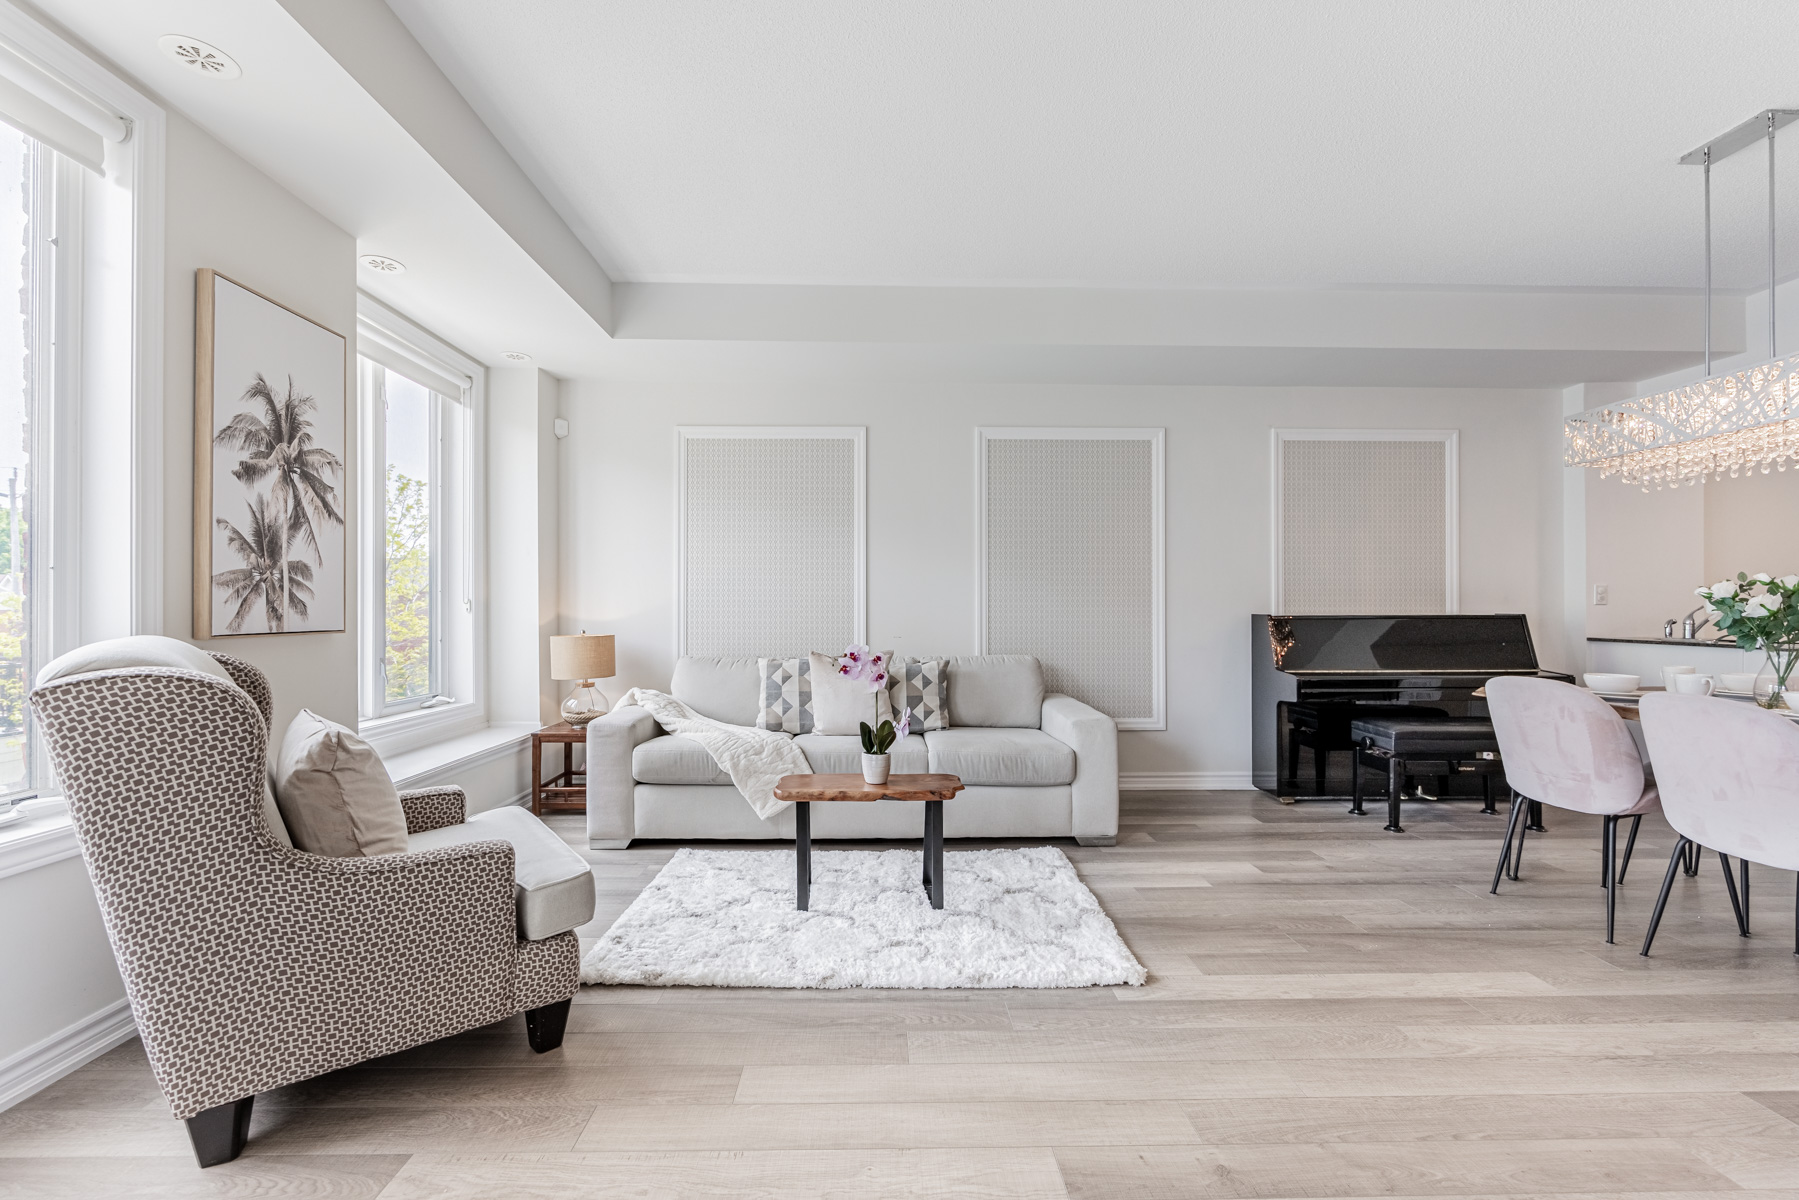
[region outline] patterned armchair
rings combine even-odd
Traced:
[[[139,667],[74,675],[44,684],[30,698],[66,796],[149,1062],[176,1118],[186,1121],[201,1167],[230,1160],[243,1150],[255,1094],[525,1012],[530,1043],[539,1053],[558,1048],[578,979],[578,940],[572,931],[528,942],[517,934],[513,845],[492,839],[367,858],[326,858],[289,848],[273,836],[263,810],[271,694],[263,674],[240,659],[213,654],[239,686],[193,671]],[[401,794],[411,833],[462,823],[465,799],[458,788]]]

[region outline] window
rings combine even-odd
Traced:
[[[359,324],[359,385],[363,474],[362,653],[362,714],[364,731],[391,753],[485,724],[480,688],[477,579],[478,445],[472,433],[481,401],[480,365],[365,297]]]
[[[69,244],[73,230],[61,229],[60,213],[73,180],[57,154],[35,140],[0,126],[0,293],[16,297],[16,303],[0,303],[0,808],[33,794],[48,781],[26,701],[35,672],[49,657],[50,585],[49,496],[56,375],[54,347],[59,339],[59,304],[65,293],[58,242]]]

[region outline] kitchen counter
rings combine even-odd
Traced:
[[[1700,646],[1716,646],[1735,647],[1734,639],[1703,636],[1695,639],[1646,637],[1642,638],[1588,637],[1588,642],[1654,645],[1666,645],[1687,647]]]

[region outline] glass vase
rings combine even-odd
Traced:
[[[1767,664],[1756,679],[1755,700],[1761,707],[1772,709],[1790,709],[1789,679],[1795,665],[1799,660],[1799,647],[1780,647],[1766,646]]]

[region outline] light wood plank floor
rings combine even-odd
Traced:
[[[1257,793],[1129,793],[1117,848],[1064,847],[1152,975],[1147,987],[1057,992],[786,992],[691,989],[588,989],[578,998],[563,1051],[533,1056],[519,1018],[261,1097],[245,1157],[200,1173],[133,1041],[0,1117],[0,1197],[784,1197],[1070,1197],[1115,1200],[1198,1197],[1523,1196],[1692,1198],[1754,1191],[1757,1200],[1799,1200],[1799,963],[1794,959],[1793,875],[1754,868],[1752,939],[1737,937],[1715,857],[1677,884],[1652,960],[1636,954],[1673,837],[1660,820],[1647,821],[1621,899],[1618,946],[1604,945],[1596,819],[1549,811],[1550,833],[1528,839],[1522,881],[1486,894],[1502,825],[1470,803],[1408,806],[1404,836],[1330,802],[1284,807]],[[592,853],[602,908],[588,935],[601,933],[674,852],[664,845]],[[583,844],[579,817],[553,820],[571,844]]]

